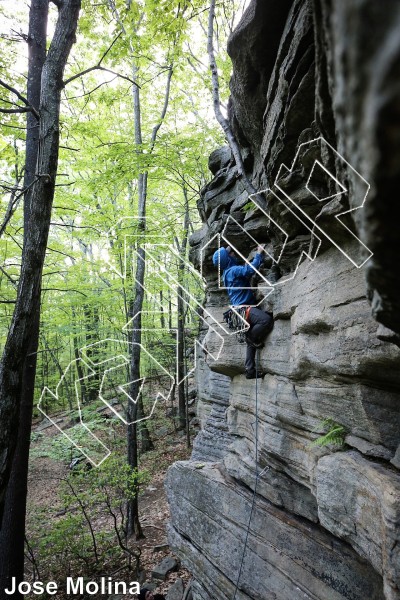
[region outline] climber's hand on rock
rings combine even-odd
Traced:
[[[257,249],[257,253],[259,253],[259,254],[263,252],[264,250],[264,245],[259,245]]]

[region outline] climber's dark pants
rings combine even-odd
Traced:
[[[273,326],[273,319],[271,315],[255,307],[250,309],[247,320],[251,326],[246,335],[247,338],[256,343],[262,342],[266,336],[271,330]],[[255,362],[256,348],[247,343],[247,348],[245,365],[245,369],[247,373],[255,370]]]

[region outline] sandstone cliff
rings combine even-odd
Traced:
[[[209,159],[214,179],[203,191],[199,209],[205,226],[191,237],[192,260],[207,279],[207,311],[221,319],[228,300],[210,260],[220,232],[247,257],[253,241],[269,243],[271,258],[263,273],[274,289],[262,305],[274,310],[275,326],[260,354],[260,367],[267,373],[262,381],[246,380],[243,373],[245,347],[232,335],[225,335],[223,350],[217,360],[205,355],[197,362],[199,413],[202,429],[195,441],[192,461],[174,464],[166,481],[172,516],[169,532],[170,543],[195,575],[194,599],[232,600],[238,583],[236,599],[400,600],[400,333],[399,238],[400,130],[400,6],[397,1],[355,0],[253,0],[227,47],[233,63],[229,120],[240,144],[249,176],[257,190],[268,190],[258,205],[250,204],[227,147],[214,152]],[[328,418],[344,427],[346,443],[336,448],[310,445],[322,432],[321,421]],[[343,217],[346,227],[338,226],[335,215],[360,205],[367,190],[359,174],[371,185],[364,207]],[[203,333],[210,353],[219,343],[213,326]],[[335,179],[314,168],[318,159]],[[301,215],[303,210],[316,222],[313,228]],[[362,267],[369,250],[373,255]]]

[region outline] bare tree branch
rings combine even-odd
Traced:
[[[33,574],[36,580],[41,578],[40,573],[36,559],[33,550],[30,545],[27,537],[25,534],[25,542],[27,550],[27,553],[24,554],[31,563],[33,567]]]
[[[11,277],[1,265],[0,268],[1,271],[11,283],[15,288],[17,286],[17,282],[11,278]]]
[[[65,149],[70,151],[79,152],[80,152],[80,148],[74,148],[69,146],[61,145],[60,144],[60,148]]]
[[[93,549],[96,563],[99,563],[99,557],[97,543],[93,525],[89,515],[83,502],[81,498],[68,478],[63,479],[67,484],[71,490],[73,495],[76,499],[80,507],[82,513],[88,525],[90,533],[92,540]]]
[[[11,92],[15,94],[29,109],[38,119],[39,115],[37,111],[20,92],[2,80],[0,80],[0,85]]]
[[[159,121],[153,128],[151,138],[151,150],[153,150],[158,132],[163,122],[167,112],[169,102],[171,82],[172,77],[173,73],[173,66],[171,65],[168,70],[168,73],[164,98],[164,102]]]
[[[93,71],[98,70],[108,72],[116,76],[128,81],[135,86],[140,87],[136,82],[127,76],[123,75],[112,70],[101,66],[103,61],[121,35],[122,32],[120,32],[102,56],[97,64],[84,70],[79,73],[72,76],[63,82],[62,87],[65,88],[67,84],[71,83],[71,82],[80,77]]]
[[[84,97],[89,96],[98,89],[103,86],[113,82],[117,77],[118,76],[114,76],[111,80],[102,82],[100,84],[88,91],[83,93],[84,94],[80,94],[73,96],[66,96],[67,100],[75,99]]]
[[[87,294],[84,293],[79,290],[68,288],[70,289],[52,288],[42,288],[42,290],[43,292],[48,291],[55,291],[67,293],[74,292],[84,296],[85,297],[87,297]]]
[[[25,193],[38,181],[38,177],[33,180],[31,184],[25,188],[16,196],[12,195],[2,224],[0,227],[0,238],[5,230],[11,218],[15,211],[18,206],[20,200]]]
[[[10,109],[6,109],[0,108],[0,113],[7,114],[15,114],[22,113],[31,112],[31,109],[27,107],[18,107],[20,108]]]
[[[69,83],[78,78],[88,73],[93,71],[98,70],[104,71],[112,74],[129,82],[137,87],[140,87],[136,82],[127,76],[123,75],[112,70],[101,66],[102,65],[95,65],[71,77],[62,83],[64,87]]]

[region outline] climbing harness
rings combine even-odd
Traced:
[[[246,343],[246,335],[247,329],[244,329],[244,321],[248,322],[248,316],[251,306],[242,306],[235,308],[235,311],[231,308],[223,313],[223,319],[227,324],[229,329],[234,330],[236,333],[238,343]]]
[[[259,358],[259,349],[256,352],[256,367],[255,390],[255,482],[251,506],[249,519],[245,538],[243,551],[236,584],[233,599],[231,600],[236,600],[237,593],[239,585],[243,566],[247,547],[250,528],[255,502],[257,490],[257,486],[259,478],[264,471],[264,469],[259,474],[258,467],[258,380]]]

